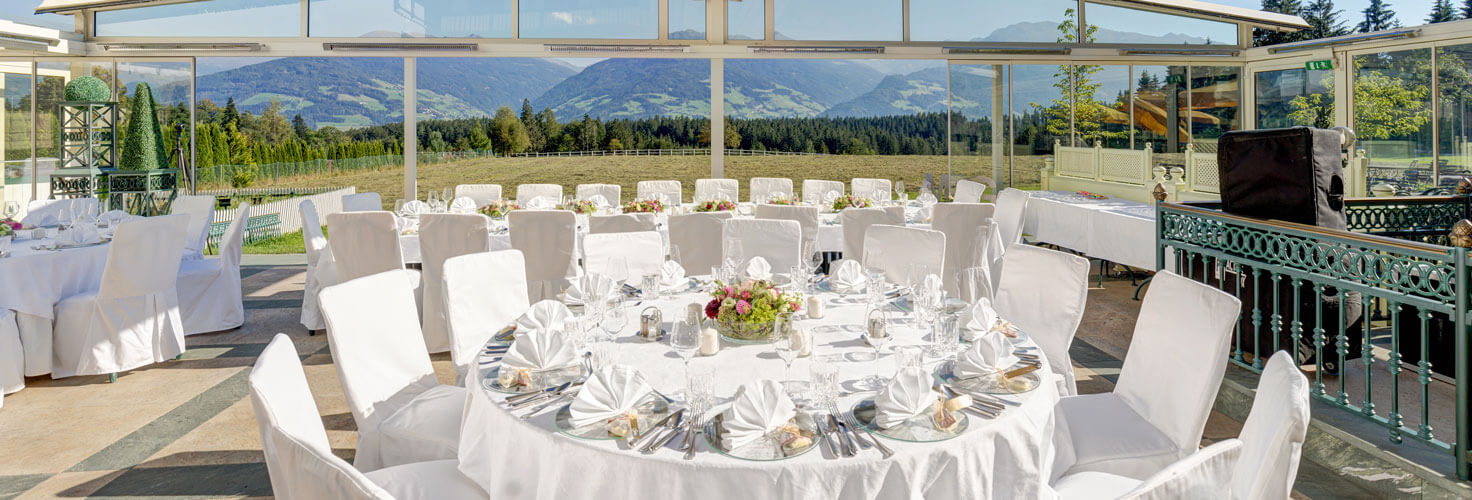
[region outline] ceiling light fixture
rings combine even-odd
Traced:
[[[689,45],[662,45],[654,44],[642,45],[636,44],[632,45],[628,44],[546,44],[545,49],[551,52],[688,52]]]
[[[1023,55],[1069,55],[1073,50],[1068,47],[1030,47],[1022,46],[1018,47],[1002,46],[960,46],[958,47],[943,47],[943,52],[947,54],[977,54],[1000,55],[1012,54]]]
[[[404,50],[450,51],[477,51],[480,45],[476,43],[395,43],[369,42],[327,42],[323,44],[324,50],[346,50],[350,51],[361,50],[365,51]]]
[[[1421,30],[1417,28],[1410,28],[1370,33],[1360,34],[1324,39],[1276,45],[1268,48],[1269,54],[1307,50],[1349,43],[1376,40],[1386,40],[1406,38],[1412,38],[1420,35]]]
[[[857,53],[880,54],[885,53],[885,47],[881,46],[752,46],[750,52],[757,53]]]
[[[1240,50],[1230,49],[1170,49],[1141,48],[1137,49],[1119,49],[1120,55],[1133,56],[1167,55],[1174,56],[1184,55],[1191,56],[1203,56],[1234,57],[1240,54]]]
[[[99,45],[105,50],[111,52],[173,51],[217,51],[221,52],[242,51],[259,51],[265,48],[264,44],[258,43],[105,43]]]

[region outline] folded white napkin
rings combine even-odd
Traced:
[[[426,202],[418,200],[409,200],[400,209],[399,214],[405,216],[413,216],[431,212],[430,206]]]
[[[795,406],[785,393],[780,383],[772,380],[760,380],[744,384],[739,388],[731,407],[723,415],[723,425],[725,432],[722,437],[723,446],[729,450],[748,445],[777,430],[786,425],[796,414]]]
[[[471,214],[476,213],[477,209],[475,201],[468,197],[458,197],[453,200],[448,207],[448,211],[452,213],[463,214]]]
[[[922,281],[921,285],[930,297],[937,299],[941,298],[943,293],[943,285],[942,280],[938,274],[927,274]]]
[[[661,284],[664,286],[675,286],[685,283],[686,277],[686,272],[682,265],[677,262],[672,260],[668,260],[663,263],[660,270],[661,278]]]
[[[939,201],[936,196],[928,191],[923,191],[917,199],[922,205],[928,207],[935,204]]]
[[[56,214],[50,213],[45,213],[43,214],[31,214],[22,219],[23,224],[46,228],[56,227],[60,224]]]
[[[610,366],[597,371],[588,378],[574,400],[570,407],[571,422],[574,427],[603,423],[626,414],[634,409],[652,390],[641,373],[632,367],[622,366]]]
[[[78,224],[73,227],[65,231],[57,239],[74,245],[83,245],[97,243],[101,241],[101,236],[97,230],[95,224]]]
[[[108,222],[110,226],[114,226],[137,217],[121,210],[111,210],[102,214],[98,218],[99,221],[104,221]]]
[[[959,378],[965,378],[994,375],[1019,363],[1020,359],[1014,355],[1014,345],[1000,333],[990,333],[982,336],[974,341],[972,347],[961,354],[958,359],[953,370],[954,375]]]
[[[557,201],[550,197],[542,196],[531,198],[526,208],[530,209],[543,210],[552,209],[556,207]]]
[[[831,281],[837,291],[846,292],[854,292],[863,288],[868,281],[861,264],[856,260],[850,259],[846,259],[839,265],[837,270],[833,273]]]
[[[531,331],[539,329],[562,329],[564,319],[573,315],[567,306],[555,300],[544,300],[532,305],[528,311],[516,320],[518,331]]]
[[[609,278],[596,274],[590,274],[572,281],[571,286],[566,290],[564,302],[571,305],[583,305],[587,303],[590,290],[603,290],[602,297],[611,297],[617,290],[617,284]]]
[[[771,267],[767,260],[760,256],[751,258],[748,264],[745,272],[746,278],[757,280],[769,280],[773,277]]]
[[[588,201],[598,208],[607,208],[613,205],[602,194],[596,194],[588,198],[587,202]]]
[[[985,335],[997,325],[1000,319],[991,304],[990,299],[982,297],[975,303],[965,309],[963,313],[962,333],[966,340],[970,341]]]
[[[887,429],[901,424],[916,417],[927,416],[936,402],[940,399],[940,395],[931,389],[931,376],[922,368],[908,368],[897,373],[893,380],[880,391],[875,400],[876,408],[875,424],[881,428]]]
[[[561,332],[545,329],[539,329],[517,334],[514,341],[502,360],[502,366],[531,370],[544,370],[566,367],[578,363],[577,353],[570,342],[566,342],[566,336]]]

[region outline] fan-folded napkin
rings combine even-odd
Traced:
[[[544,370],[561,368],[576,364],[578,360],[577,355],[571,343],[566,342],[566,337],[560,332],[547,329],[537,329],[517,335],[515,339],[502,360],[503,366],[528,370]]]
[[[617,284],[609,278],[595,274],[590,274],[576,280],[572,280],[571,286],[566,290],[565,299],[566,304],[585,305],[589,299],[589,290],[602,290],[602,297],[612,297],[617,289]]]
[[[861,264],[856,260],[849,259],[842,262],[832,277],[832,284],[836,287],[838,291],[849,292],[857,291],[865,286],[867,279]]]
[[[963,335],[968,341],[984,336],[989,332],[999,323],[1000,319],[988,298],[982,297],[973,304],[965,309],[963,316]]]
[[[518,331],[531,331],[539,329],[561,329],[565,318],[573,315],[566,305],[554,300],[543,300],[531,306],[529,310],[517,319],[516,323]]]
[[[876,409],[875,424],[880,428],[887,429],[898,425],[917,417],[928,415],[941,396],[931,389],[931,376],[922,368],[907,368],[902,370],[880,391],[875,401]]]
[[[778,382],[771,380],[760,380],[744,384],[739,388],[731,407],[724,413],[722,425],[725,431],[722,437],[723,446],[728,450],[736,449],[753,443],[788,424],[796,414],[795,406]]]
[[[961,354],[956,362],[953,372],[957,378],[967,378],[996,375],[1019,363],[1020,359],[1014,354],[1014,346],[1002,333],[990,333],[981,336],[974,341],[972,347]]]
[[[661,278],[661,284],[665,286],[674,286],[684,283],[686,279],[686,272],[682,265],[675,261],[671,260],[667,260],[661,266],[660,272]]]
[[[765,258],[757,256],[751,259],[747,266],[745,274],[748,279],[759,280],[770,280],[772,276],[771,266]]]
[[[468,197],[457,197],[449,205],[448,211],[452,213],[463,214],[472,214],[477,212],[477,207],[475,201]]]
[[[588,425],[604,423],[612,419],[622,417],[635,410],[636,406],[652,391],[643,374],[631,367],[623,366],[612,366],[601,369],[590,376],[570,406],[571,422],[574,427],[583,427]]]

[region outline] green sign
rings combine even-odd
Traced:
[[[1166,84],[1180,84],[1184,82],[1184,75],[1176,74],[1168,75],[1166,79]]]
[[[1332,60],[1313,60],[1311,61],[1307,61],[1305,66],[1307,70],[1333,70]]]

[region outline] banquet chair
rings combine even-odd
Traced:
[[[422,302],[422,274],[419,270],[405,269],[403,256],[394,214],[383,211],[366,211],[362,212],[347,212],[332,214],[327,217],[328,232],[331,236],[329,246],[336,268],[336,284],[361,277],[393,270],[401,270],[413,283],[416,304]]]
[[[1288,498],[1291,494],[1310,418],[1309,381],[1298,368],[1292,355],[1285,351],[1277,351],[1268,361],[1260,376],[1253,404],[1239,435],[1243,443],[1243,456],[1233,473],[1232,498],[1239,500],[1262,500]]]
[[[761,204],[756,207],[754,215],[758,219],[791,220],[799,223],[802,235],[800,253],[799,257],[805,259],[810,257],[812,253],[817,252],[817,242],[819,227],[819,208],[810,206],[794,206]]]
[[[892,187],[892,183],[889,179],[871,178],[853,178],[851,181],[851,191],[855,196],[867,197],[876,201],[888,201],[893,199]]]
[[[988,185],[968,180],[962,179],[957,181],[952,202],[963,203],[980,203]]]
[[[240,327],[244,321],[244,313],[240,267],[244,236],[251,205],[242,204],[224,233],[218,247],[218,257],[183,261],[178,268],[177,286],[180,312],[185,335],[222,331]]]
[[[443,284],[451,358],[457,372],[457,382],[463,382],[481,349],[492,336],[514,321],[530,307],[526,283],[525,261],[522,252],[515,250],[498,251],[460,255],[445,260]]]
[[[1008,188],[1001,191],[997,196],[995,213],[993,217],[997,224],[1002,237],[1003,247],[1007,247],[1022,241],[1022,234],[1025,217],[1025,210],[1030,196],[1028,192],[1013,188]]]
[[[454,192],[454,198],[468,197],[473,200],[477,207],[485,206],[501,199],[503,190],[501,185],[497,184],[460,184],[455,187]]]
[[[1069,351],[1084,313],[1087,299],[1089,262],[1085,258],[1062,252],[1029,245],[1014,245],[1003,255],[1000,275],[996,280],[994,307],[999,317],[1013,323],[1037,343],[1053,372],[1059,376],[1060,395],[1067,396],[1077,395],[1075,377]]]
[[[722,230],[723,259],[735,259],[742,265],[755,257],[762,257],[769,263],[774,273],[783,273],[799,262],[802,245],[802,229],[798,222],[790,220],[758,219],[733,219],[725,220]],[[734,250],[732,242],[741,242],[741,251],[737,255]]]
[[[400,464],[456,457],[465,388],[438,384],[413,306],[412,285],[402,272],[385,272],[348,281],[324,289],[320,295],[332,359],[358,432],[355,468],[365,472]]]
[[[189,225],[186,231],[186,243],[183,258],[187,260],[202,259],[207,245],[209,229],[213,221],[215,200],[212,196],[196,195],[183,195],[178,197],[172,202],[171,213],[189,216]]]
[[[639,181],[637,184],[637,199],[651,199],[656,195],[664,195],[664,203],[675,205],[682,203],[682,187],[680,181],[676,180],[653,180],[649,181]]]
[[[714,179],[696,179],[695,192],[693,201],[697,203],[707,201],[723,199],[735,202],[739,200],[739,183],[736,179],[722,178]]]
[[[576,198],[579,200],[589,200],[596,196],[601,196],[608,202],[609,206],[621,206],[621,186],[614,184],[581,184],[576,187]]]
[[[382,211],[383,207],[380,195],[376,192],[364,192],[348,195],[344,195],[341,200],[342,211],[345,212]]]
[[[730,211],[695,213],[668,216],[668,234],[671,258],[676,261],[690,274],[705,274],[713,268],[721,265],[723,248],[722,243],[724,223],[734,217]]]
[[[47,226],[53,226],[66,216],[72,213],[82,213],[90,210],[93,215],[101,214],[98,198],[92,197],[84,198],[50,199],[31,200],[27,205],[27,214],[22,218],[21,222],[28,225]]]
[[[877,224],[903,226],[905,222],[903,207],[890,207],[898,210],[892,210],[888,208],[848,208],[840,211],[839,218],[843,232],[843,242],[842,251],[844,259],[850,259],[859,262],[863,262],[864,237],[869,227]]]
[[[334,455],[302,366],[298,352],[288,336],[278,333],[261,353],[247,378],[252,406],[260,435],[273,495],[282,500],[318,500],[345,499],[394,500],[456,498],[487,498],[481,488],[459,472],[456,459],[420,462],[379,469],[365,474]]]
[[[946,293],[956,297],[960,293],[963,270],[986,266],[993,277],[999,274],[1004,251],[999,232],[992,218],[995,206],[990,204],[972,203],[946,203],[933,206],[931,216],[931,228],[946,234],[947,246],[942,277]]]
[[[423,214],[420,221],[419,238],[421,248],[423,291],[423,311],[422,331],[428,353],[448,352],[452,346],[448,331],[446,301],[443,288],[444,264],[447,259],[457,256],[490,251],[490,220],[480,214]]]
[[[790,197],[794,195],[794,189],[792,180],[787,178],[774,178],[754,177],[749,180],[748,201],[759,204],[765,203],[774,195],[780,194]]]
[[[577,262],[575,252],[577,242],[576,227],[576,217],[571,211],[534,211],[516,210],[508,215],[511,247],[522,252],[526,260],[526,276],[529,296],[532,302],[556,298],[569,284],[569,278],[577,276]]]
[[[95,290],[68,297],[55,304],[52,379],[83,375],[112,374],[113,381],[117,373],[164,361],[182,354],[185,348],[184,334],[176,288],[179,265],[185,242],[188,216],[171,215],[138,219],[118,225],[109,249],[99,287]]]
[[[321,265],[321,258],[327,248],[327,243],[314,202],[310,199],[306,199],[299,205],[307,267],[301,310],[300,321],[303,326],[308,329],[309,335],[314,335],[316,331],[324,329],[325,325],[321,316],[317,300],[317,296],[322,286],[318,273]]]
[[[806,179],[802,183],[802,199],[803,203],[814,204],[822,204],[826,199],[829,193],[834,193],[841,196],[845,191],[845,187],[844,183],[837,181]]]
[[[664,261],[663,238],[657,231],[591,234],[585,236],[583,241],[584,269],[587,273],[597,274],[617,278],[621,270],[626,283],[638,287],[642,277],[648,274],[658,274]],[[615,259],[621,259],[625,266],[623,270],[609,268],[616,264]]]
[[[548,198],[553,205],[562,202],[563,190],[563,186],[556,184],[522,184],[517,186],[516,203],[524,208],[531,208],[530,205],[535,198]]]
[[[1227,439],[1197,451],[1142,480],[1100,472],[1084,472],[1063,477],[1052,486],[1059,500],[1091,499],[1106,500],[1122,499],[1137,500],[1226,500],[1234,497],[1229,495],[1232,470],[1244,463],[1246,447],[1239,439]],[[1275,498],[1288,499],[1286,494]]]
[[[874,267],[883,271],[888,283],[903,284],[909,282],[912,265],[923,267],[927,274],[940,274],[943,269],[946,247],[946,235],[938,231],[890,225],[871,225],[865,233],[863,260],[861,262],[867,267]]]
[[[656,231],[655,213],[629,213],[631,214],[593,215],[588,217],[589,232],[594,234],[601,233],[633,232]]]
[[[1142,479],[1187,456],[1197,448],[1225,370],[1231,332],[1240,311],[1240,301],[1224,292],[1165,270],[1157,272],[1144,300],[1113,392],[1061,398],[1055,408],[1056,417],[1054,474],[1072,474],[1089,470]]]
[[[0,407],[3,407],[3,395],[16,392],[24,388],[25,366],[25,357],[15,312],[7,309],[0,309]]]

